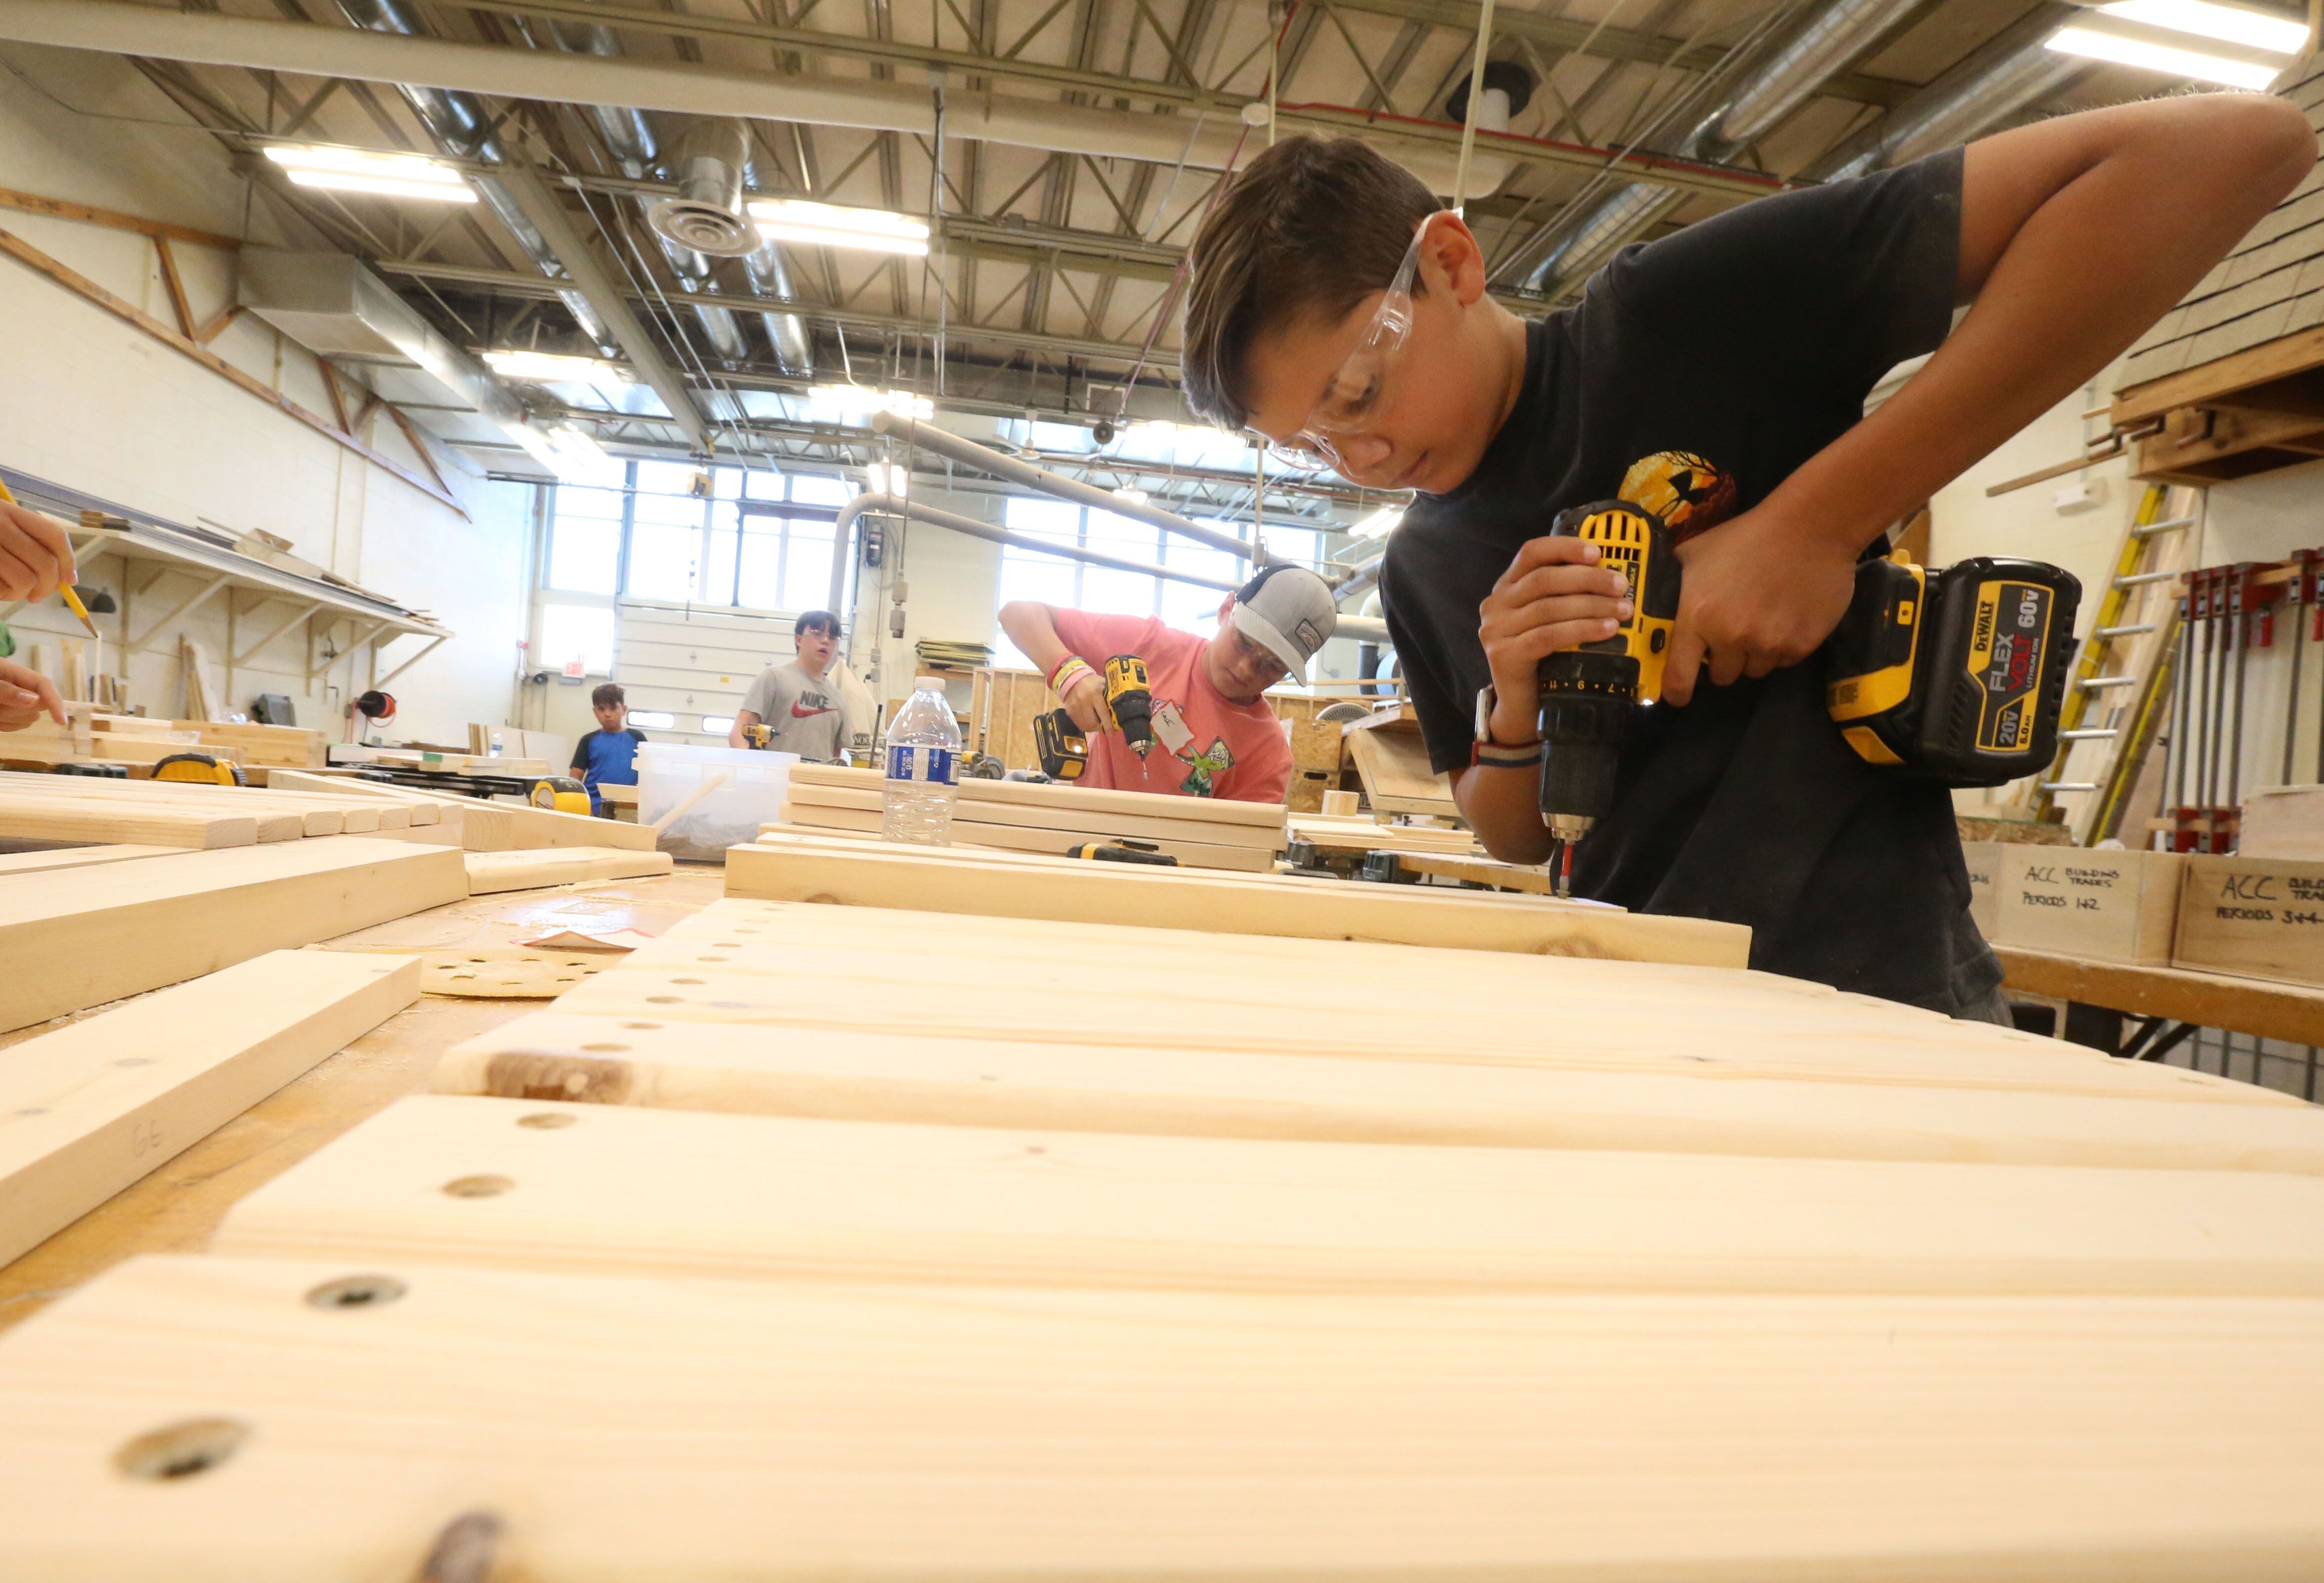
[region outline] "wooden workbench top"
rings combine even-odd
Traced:
[[[2153,1016],[2306,1045],[2324,1045],[2324,989],[2279,981],[2156,967],[2141,967],[1995,945],[2007,988],[2147,1016]]]
[[[542,1006],[538,999],[447,999],[430,995],[337,1053],[0,1271],[0,1330],[8,1328],[114,1264],[144,1252],[199,1252],[226,1209],[245,1194],[400,1097],[424,1091],[443,1050]],[[333,940],[326,948],[424,950],[501,945],[562,921],[634,927],[656,934],[721,896],[724,876],[717,867],[688,866],[671,875],[576,889],[514,892],[473,897]],[[0,1050],[76,1020],[69,1017],[0,1035]]]

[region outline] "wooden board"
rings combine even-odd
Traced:
[[[10,1048],[0,1066],[0,1264],[12,1260],[418,998],[420,979],[417,959],[284,949],[268,953],[45,1033]]]
[[[469,853],[465,858],[471,894],[631,878],[672,872],[674,865],[669,854],[616,850],[610,848],[558,847],[540,849]]]
[[[2324,986],[2324,863],[2196,856],[2187,858],[2173,966]]]
[[[615,1273],[1336,1293],[1512,1291],[2324,1296],[2324,1180],[2255,1174],[1223,1139],[856,1123],[428,1095],[405,1097],[261,1186],[231,1210],[211,1243],[223,1254],[466,1263]]]
[[[210,972],[276,949],[311,943],[466,896],[466,877],[458,855],[450,849],[345,835],[228,851],[191,852],[165,863],[114,865],[0,880],[0,958],[10,969],[0,977],[0,1032]]]
[[[1748,957],[1748,929],[1702,920],[1635,916],[1614,911],[1539,900],[1476,896],[1407,897],[1406,889],[1289,879],[1261,884],[1123,865],[1006,868],[876,850],[844,852],[811,847],[760,843],[730,848],[726,870],[729,896],[803,901],[829,900],[851,905],[1207,930],[1228,927],[1240,933],[1386,940],[1409,944],[1742,967]]]
[[[1133,838],[1230,846],[1272,854],[1282,847],[1281,832],[1265,825],[1106,812],[1070,806],[1028,805],[964,796],[955,801],[954,826],[1006,826],[1013,829],[1057,832],[1061,839],[1051,844],[1060,847],[1074,838]],[[790,805],[878,812],[884,807],[882,792],[875,787],[840,787],[804,783],[790,787],[786,795]]]
[[[1377,729],[1349,729],[1343,737],[1351,758],[1362,782],[1368,802],[1376,812],[1458,817],[1459,810],[1452,796],[1449,777],[1435,774],[1431,769],[1425,747],[1417,733]]]
[[[1722,1068],[1704,1076],[1651,1060],[1633,1070],[1499,1066],[1152,1045],[1088,1048],[998,1036],[970,1041],[838,1029],[770,1037],[766,1029],[586,1016],[554,1009],[514,1021],[446,1051],[430,1085],[443,1093],[850,1120],[1185,1135],[1805,1157],[2324,1173],[2324,1114],[2305,1106],[2154,1104],[2156,1090],[2086,1093],[1821,1080]]]
[[[262,819],[261,840],[401,829],[410,824],[410,810],[364,799],[280,790],[147,780],[124,782],[79,777],[27,774],[0,774],[0,799],[20,796],[50,797],[60,794],[91,798],[116,804],[255,814]],[[285,829],[281,816],[291,816]],[[281,832],[270,838],[270,827]]]
[[[2144,851],[2001,846],[1993,893],[1991,939],[1997,942],[2090,958],[2160,966],[2170,962],[2177,921],[2184,857],[2172,854]]]
[[[483,1513],[495,1575],[610,1583],[1072,1579],[1713,1580],[2300,1578],[2323,1569],[2324,1303],[2304,1299],[1580,1297],[1339,1298],[715,1282],[216,1257],[148,1257],[111,1272],[0,1341],[0,1480],[12,1492],[0,1572],[54,1583],[369,1583],[418,1577],[447,1524]]]
[[[251,846],[258,842],[261,821],[254,816],[171,810],[66,795],[39,798],[12,794],[0,799],[0,837],[174,847],[206,849]],[[299,833],[295,818],[288,835],[294,839]]]
[[[441,829],[438,839],[455,838],[469,851],[493,851],[566,847],[599,847],[644,852],[655,850],[657,832],[648,827],[495,801],[486,801],[370,782],[303,776],[284,778],[303,789],[312,784],[359,784],[374,796],[409,801],[428,801],[459,810],[459,829]]]
[[[2244,794],[2237,841],[2238,854],[2246,858],[2324,863],[2324,784],[2260,788]]]
[[[0,879],[15,875],[184,853],[189,848],[116,844],[60,847],[52,850],[0,854]]]
[[[1162,819],[1194,818],[1204,822],[1235,823],[1279,831],[1286,817],[1281,805],[1014,782],[964,779],[959,783],[963,799],[1009,803],[1019,806],[1094,810],[1111,815],[1144,815]],[[793,784],[879,790],[883,778],[875,771],[803,763],[792,769]]]
[[[2181,968],[2142,967],[2036,952],[2008,947],[1995,947],[2007,989],[2279,1040],[2289,1043],[2324,1045],[2324,988]]]
[[[1081,840],[1102,840],[1120,833],[1093,830],[1076,835],[1059,830],[963,819],[956,815],[952,829],[952,846],[979,848],[994,853],[1020,852],[1063,858],[1068,847]],[[1145,837],[1139,838],[1187,867],[1259,874],[1273,871],[1277,858],[1272,847],[1225,846],[1199,841]],[[786,825],[878,837],[883,828],[883,814],[880,811],[786,801],[778,810]]]
[[[1434,954],[1415,962],[1407,948],[987,920],[971,932],[944,930],[935,916],[725,902],[676,927],[561,1003],[558,1010],[679,1024],[728,1023],[773,1028],[868,1029],[923,1036],[1047,1041],[1087,1048],[1146,1047],[1200,1027],[1205,1048],[1270,1053],[1622,1071],[2029,1089],[2289,1106],[2293,1097],[2173,1069],[2115,1060],[2081,1047],[1852,996],[1794,995],[1779,979],[1655,964],[1576,963],[1491,952]],[[1138,961],[1146,982],[1171,986],[1167,1001],[1128,999],[1108,989],[1108,976],[1121,960]],[[1292,1001],[1286,984],[1360,986],[1400,976],[1402,995],[1326,992]],[[1641,1029],[1634,1007],[1655,1004],[1655,1026]],[[1469,1007],[1456,1026],[1440,1014],[1443,1005]],[[1555,1020],[1536,1014],[1543,1003],[1559,1006]]]

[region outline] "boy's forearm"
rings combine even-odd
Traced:
[[[1976,143],[1965,153],[1960,296],[1976,303],[1951,337],[1895,396],[1792,475],[1767,500],[1784,520],[1850,554],[2093,377],[2175,303],[2296,183],[2316,158],[2315,140],[2300,113],[2280,101],[2231,94],[2136,104],[2043,123]]]
[[[1455,803],[1489,854],[1503,862],[1536,865],[1548,859],[1553,843],[1539,810],[1539,768],[1511,769],[1480,765],[1453,772],[1452,781]]]
[[[1020,601],[1003,606],[999,615],[1000,625],[1013,643],[1046,675],[1053,673],[1060,662],[1071,652],[1057,634],[1051,607],[1037,602]]]

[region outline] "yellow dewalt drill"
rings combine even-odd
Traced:
[[[2070,572],[2033,560],[1978,557],[1932,572],[1901,553],[1859,564],[1850,606],[1823,649],[1828,712],[1852,749],[1868,764],[1954,788],[2001,784],[2047,766],[2054,754],[2080,585]],[[1668,529],[1655,513],[1615,499],[1570,509],[1555,518],[1550,532],[1599,544],[1601,565],[1625,572],[1634,613],[1613,635],[1540,662],[1541,813],[1558,845],[1558,891],[1568,893],[1572,849],[1610,806],[1621,747],[1635,708],[1658,699],[1679,606],[1681,569]]]
[[[1148,668],[1139,657],[1125,654],[1110,657],[1102,671],[1106,711],[1115,727],[1122,732],[1127,745],[1143,759],[1155,745],[1152,726],[1153,707]],[[1034,730],[1037,752],[1044,773],[1056,780],[1075,782],[1086,772],[1089,753],[1087,738],[1066,708],[1060,708],[1036,717]]]

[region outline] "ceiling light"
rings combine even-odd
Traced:
[[[870,492],[904,498],[908,493],[909,477],[908,469],[899,464],[874,461],[867,466],[867,478]]]
[[[483,359],[496,374],[510,379],[558,383],[576,383],[600,387],[623,386],[632,383],[628,372],[603,359],[520,349],[485,352]]]
[[[2282,68],[2225,58],[2079,26],[2069,26],[2049,38],[2046,47],[2052,51],[2158,71],[2172,76],[2253,90],[2265,90],[2281,73]]]
[[[265,157],[283,167],[290,182],[306,187],[456,203],[475,203],[478,197],[456,168],[419,155],[379,153],[362,150],[277,144],[264,149]]]
[[[2120,0],[2097,7],[2101,15],[2295,57],[2306,50],[2308,27],[2301,19],[2202,0]]]
[[[1384,538],[1398,526],[1405,514],[1404,507],[1384,507],[1352,525],[1348,531],[1355,536],[1367,539]]]
[[[577,463],[595,463],[608,459],[606,454],[592,435],[570,421],[549,426],[545,431],[551,449],[558,457]]]
[[[829,384],[812,387],[809,398],[816,404],[852,419],[859,419],[877,411],[914,419],[932,419],[935,410],[931,400],[902,390],[878,390],[849,384]]]
[[[1134,505],[1144,505],[1149,503],[1150,495],[1147,491],[1132,487],[1121,487],[1111,492],[1115,498]]]
[[[747,209],[761,234],[770,239],[925,257],[929,251],[930,227],[926,222],[887,211],[838,207],[798,199],[752,201]]]

